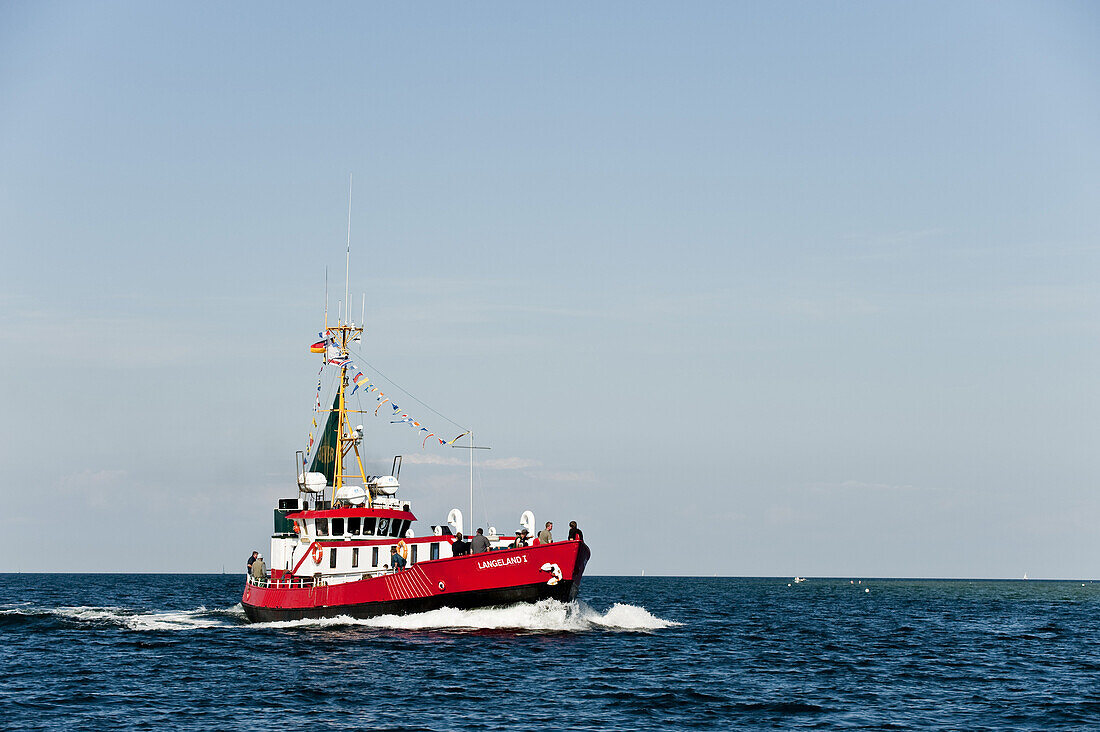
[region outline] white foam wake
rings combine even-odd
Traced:
[[[642,607],[617,603],[602,614],[581,601],[565,603],[554,600],[546,600],[533,604],[517,604],[512,606],[463,610],[448,608],[403,616],[387,615],[365,619],[342,617],[246,624],[243,609],[240,603],[228,608],[209,610],[203,606],[190,610],[145,612],[116,606],[70,606],[47,608],[0,606],[0,614],[15,614],[31,616],[52,616],[79,623],[115,625],[135,631],[183,631],[214,628],[246,628],[250,629],[310,627],[358,627],[413,631],[442,631],[459,632],[499,630],[519,632],[566,633],[596,631],[629,632],[649,632],[681,624],[656,617]]]
[[[599,630],[626,632],[652,631],[680,624],[659,618],[640,607],[616,603],[603,615],[582,602],[564,603],[554,600],[545,600],[534,604],[520,604],[504,607],[463,610],[448,608],[403,616],[387,615],[364,619],[357,619],[346,616],[322,619],[258,623],[249,627],[264,628],[354,626],[384,629],[413,630],[461,631],[492,630],[538,632],[581,632]]]
[[[232,617],[234,608],[221,611],[209,611],[203,605],[193,610],[177,611],[140,612],[118,606],[65,606],[23,613],[30,614],[51,615],[68,620],[92,624],[113,624],[137,631],[174,630],[186,630],[217,627],[231,627],[239,624],[227,619],[226,615]],[[239,603],[235,608],[243,615]]]

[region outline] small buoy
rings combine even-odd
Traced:
[[[865,588],[865,593],[869,593],[869,588]]]

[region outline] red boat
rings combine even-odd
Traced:
[[[311,432],[307,449],[298,453],[298,497],[278,500],[269,558],[251,565],[241,600],[247,618],[254,622],[347,616],[362,618],[386,614],[404,614],[448,607],[464,609],[554,599],[565,602],[575,599],[590,552],[583,540],[539,541],[531,511],[520,516],[521,529],[510,535],[498,535],[492,527],[482,540],[458,543],[463,528],[461,511],[452,509],[445,524],[433,525],[429,535],[416,536],[411,527],[416,520],[407,501],[398,498],[401,457],[395,457],[390,475],[367,476],[359,451],[363,437],[362,425],[353,428],[346,401],[347,391],[362,388],[376,400],[375,414],[384,407],[397,424],[412,425],[425,444],[436,435],[397,408],[353,363],[353,345],[361,341],[363,329],[351,322],[323,330],[311,351],[324,354],[325,364],[339,369],[331,409],[321,409],[319,379],[317,411],[325,425],[316,440]],[[436,437],[440,447],[452,446],[469,431],[448,442]]]

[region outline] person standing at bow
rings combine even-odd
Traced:
[[[484,535],[483,528],[478,528],[475,535],[470,542],[470,547],[471,553],[480,553],[488,551],[490,547],[490,542]]]
[[[259,581],[266,579],[266,568],[263,557],[262,555],[258,555],[252,564],[251,569],[253,579]]]
[[[553,543],[552,534],[553,523],[548,521],[545,525],[545,528],[539,532],[538,537],[540,545],[541,544]]]

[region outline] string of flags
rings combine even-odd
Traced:
[[[325,364],[322,364],[321,368],[318,373],[318,380],[316,390],[314,415],[311,428],[309,432],[307,446],[303,456],[303,467],[305,466],[315,441],[314,432],[318,427],[317,416],[320,412],[321,404],[322,376]]]
[[[448,441],[440,437],[426,426],[415,420],[408,414],[402,412],[399,406],[388,397],[348,358],[344,356],[333,341],[334,333],[330,330],[317,333],[320,341],[310,346],[311,353],[321,353],[325,354],[318,380],[314,418],[308,440],[306,455],[308,456],[314,444],[314,432],[318,426],[316,415],[320,413],[322,379],[320,378],[326,365],[341,367],[355,374],[349,379],[352,386],[349,396],[354,395],[361,387],[369,394],[374,394],[377,404],[374,412],[377,417],[383,405],[389,404],[391,410],[391,424],[407,424],[423,435],[422,448],[426,446],[427,440],[434,438],[441,446],[452,445],[470,432],[466,431]]]

